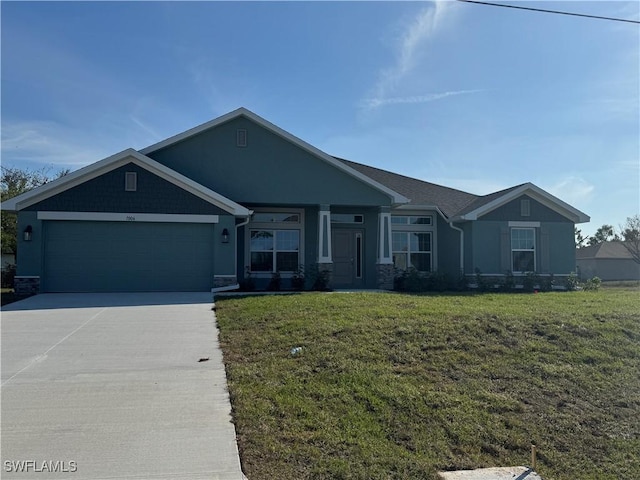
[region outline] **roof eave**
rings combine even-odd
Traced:
[[[2,208],[7,211],[16,212],[97,177],[127,163],[133,163],[168,181],[235,216],[246,217],[250,215],[250,211],[241,205],[191,180],[133,149],[130,148],[92,164],[23,194],[3,202]]]

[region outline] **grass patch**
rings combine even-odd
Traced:
[[[243,468],[249,479],[436,478],[436,471],[528,464],[531,442],[538,446],[538,470],[545,479],[637,479],[640,468],[640,329],[639,291],[634,288],[613,288],[592,292],[464,295],[344,294],[309,294],[217,300],[217,314]],[[300,354],[291,356],[290,349],[301,345]]]

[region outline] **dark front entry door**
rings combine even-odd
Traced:
[[[361,288],[363,284],[363,231],[355,229],[333,229],[332,234],[333,279],[332,281],[334,288]]]

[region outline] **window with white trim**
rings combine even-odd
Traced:
[[[251,264],[250,268],[252,272],[293,272],[297,270],[299,265],[300,237],[300,230],[252,230],[250,232],[250,244]]]
[[[358,214],[347,214],[331,213],[331,222],[337,224],[364,224],[364,215]]]
[[[534,272],[536,263],[536,253],[535,232],[535,228],[511,228],[511,244],[512,272],[517,273]]]
[[[393,215],[391,218],[391,223],[395,225],[432,225],[432,216],[403,216]]]
[[[432,269],[432,236],[431,232],[404,232],[394,231],[392,234],[392,246],[394,266],[400,270],[407,270],[412,267],[421,272],[430,272]]]
[[[302,245],[301,212],[280,210],[258,212],[253,213],[249,227],[248,251],[249,255],[248,261],[250,272],[268,274],[276,272],[287,273],[294,272],[299,269]]]

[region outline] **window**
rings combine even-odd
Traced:
[[[406,270],[412,267],[419,271],[428,272],[432,270],[432,256],[431,233],[421,232],[392,232],[393,254],[393,259],[395,267],[400,270]]]
[[[527,217],[530,216],[530,201],[527,199],[522,199],[520,203],[521,209],[521,216]]]
[[[297,270],[299,265],[300,235],[300,230],[263,230],[251,230],[250,235],[250,250],[251,264],[250,268],[252,272],[293,272]]]
[[[391,219],[392,224],[399,225],[432,225],[432,216],[397,216],[393,215]]]
[[[126,172],[125,175],[125,191],[137,191],[137,173],[135,172]]]
[[[245,129],[238,129],[236,133],[236,146],[239,147],[247,147],[248,142],[247,139],[247,130]]]
[[[511,233],[512,270],[518,273],[531,272],[535,272],[535,229],[531,228],[512,228]]]
[[[296,213],[282,212],[256,212],[252,217],[252,223],[300,223],[300,215]]]
[[[357,214],[339,214],[331,213],[331,222],[334,223],[358,224],[364,224],[364,216]]]

